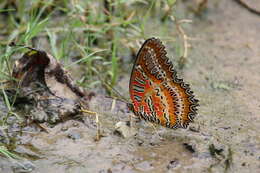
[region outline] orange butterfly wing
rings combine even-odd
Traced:
[[[190,90],[189,85],[184,83],[183,80],[178,78],[171,62],[166,56],[165,48],[159,39],[152,38],[145,41],[138,53],[131,75],[129,86],[130,97],[132,101],[134,113],[146,120],[157,123],[163,126],[171,128],[177,128],[179,127],[186,128],[188,125],[194,118],[196,114],[198,104],[198,100],[194,98],[193,92]]]

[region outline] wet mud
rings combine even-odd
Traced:
[[[115,133],[115,124],[120,121],[128,121],[130,113],[124,103],[117,100],[114,104],[112,99],[104,97],[104,95],[98,94],[89,102],[89,110],[98,112],[102,137],[99,141],[95,140],[97,129],[94,115],[83,114],[80,119],[69,120],[51,127],[46,127],[49,133],[37,130],[34,126],[20,128],[22,134],[19,138],[20,142],[15,149],[16,153],[23,157],[19,162],[1,158],[0,165],[0,172],[83,172],[114,173],[118,172],[135,173],[143,172],[156,173],[172,172],[181,173],[192,172],[196,173],[207,172],[236,172],[247,173],[260,172],[260,71],[260,17],[250,13],[232,1],[212,1],[208,2],[208,8],[202,17],[195,17],[190,14],[185,14],[193,18],[193,23],[186,28],[186,32],[195,39],[191,42],[192,46],[189,50],[188,63],[178,74],[191,84],[192,89],[200,101],[199,114],[187,129],[180,129],[174,130],[152,125],[143,121],[134,123],[132,127],[137,130],[137,135],[125,138]],[[130,72],[122,77],[117,86],[124,95],[128,95],[128,85]],[[175,54],[171,46],[175,43],[162,41],[167,45],[168,56],[172,61]],[[179,5],[178,11],[188,12],[185,6]],[[177,32],[172,29],[168,29],[168,36]]]

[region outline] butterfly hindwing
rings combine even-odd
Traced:
[[[183,127],[184,129],[191,122],[196,114],[196,106],[198,106],[198,101],[195,99],[192,91],[190,91],[189,85],[184,83],[182,79],[177,78],[176,72],[173,67],[173,65],[166,55],[167,53],[164,46],[159,39],[152,38],[145,41],[138,53],[132,72],[129,85],[130,96],[133,103],[134,113],[148,121],[154,122],[166,127],[173,128]]]

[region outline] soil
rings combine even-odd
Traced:
[[[192,89],[200,101],[199,113],[188,129],[179,129],[175,130],[152,126],[148,123],[143,121],[134,124],[133,128],[137,128],[137,135],[128,138],[124,138],[114,133],[115,124],[120,121],[127,121],[131,113],[127,111],[126,103],[118,101],[114,102],[102,95],[96,95],[89,104],[90,110],[98,112],[103,137],[99,141],[95,140],[97,130],[94,115],[83,115],[82,121],[70,120],[47,129],[49,133],[37,131],[31,127],[24,128],[20,143],[15,150],[26,159],[11,162],[7,159],[1,158],[0,165],[0,172],[87,172],[110,173],[122,172],[129,173],[139,173],[144,172],[155,173],[174,172],[178,173],[225,172],[247,173],[260,172],[260,55],[260,17],[251,13],[233,1],[220,0],[222,1],[209,1],[207,10],[199,17],[193,16],[185,5],[178,5],[178,11],[183,11],[194,22],[185,28],[186,33],[191,37],[196,38],[189,43],[193,46],[188,51],[188,63],[184,69],[179,71],[179,75],[184,78],[186,82],[190,83]],[[124,75],[120,80],[117,87],[122,89],[122,93],[128,94],[128,84],[130,73],[130,68],[129,73]],[[162,40],[167,46],[168,56],[172,57],[175,53],[171,49],[172,43]],[[169,35],[177,31],[169,30]],[[153,31],[149,31],[149,35],[153,35]]]

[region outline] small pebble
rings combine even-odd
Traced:
[[[137,130],[134,128],[130,126],[129,125],[127,122],[123,122],[122,121],[118,122],[115,126],[115,129],[114,134],[117,134],[125,138],[128,138],[136,135],[137,134]]]
[[[171,160],[167,166],[167,169],[172,169],[178,166],[179,164],[179,160],[177,158],[173,158],[175,159]]]
[[[73,131],[69,132],[67,136],[69,136],[67,137],[73,140],[76,140],[81,138],[82,137],[80,133],[78,132]]]

